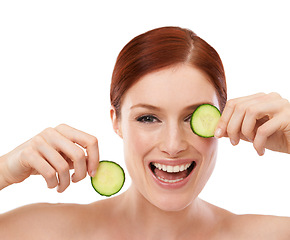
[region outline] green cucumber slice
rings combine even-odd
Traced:
[[[191,117],[190,124],[192,131],[199,136],[206,138],[213,137],[214,135],[215,129],[219,120],[221,116],[221,114],[218,108],[210,104],[202,104],[196,108]]]
[[[119,192],[123,186],[125,181],[125,174],[123,168],[118,164],[112,161],[108,161],[104,160],[105,161],[100,161],[99,164],[97,171],[94,177],[91,177],[91,183],[96,192],[98,192],[100,195],[109,197]]]

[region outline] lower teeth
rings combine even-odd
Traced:
[[[159,177],[157,177],[158,179],[164,182],[171,183],[175,183],[180,181],[184,179],[185,178],[182,178],[174,180],[170,180]]]

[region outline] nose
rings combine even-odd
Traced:
[[[163,128],[162,135],[163,136],[160,136],[161,141],[160,144],[160,150],[165,153],[170,157],[172,158],[177,157],[188,148],[188,144],[186,140],[185,131],[182,127],[177,124],[171,124]]]

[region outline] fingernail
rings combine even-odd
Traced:
[[[237,145],[237,141],[233,139],[230,139],[230,141],[233,146]]]
[[[74,184],[75,182],[75,173],[73,173],[71,177],[71,180]]]
[[[60,193],[62,192],[60,189],[59,185],[57,188],[57,192]]]
[[[258,154],[261,156],[263,156],[265,153],[265,148],[263,148],[263,150]]]
[[[95,176],[96,172],[96,170],[94,170],[90,172],[90,176],[93,177]]]
[[[221,136],[222,130],[219,128],[217,128],[214,134],[214,135],[216,138],[220,138]]]
[[[252,143],[253,141],[253,139],[247,137],[246,139],[250,142]]]

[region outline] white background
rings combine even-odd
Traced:
[[[278,92],[284,97],[290,100],[289,82],[290,57],[290,23],[289,4],[285,1],[243,1],[239,4],[235,1],[114,1],[64,1],[56,0],[44,1],[38,0],[14,1],[2,0],[0,4],[0,156],[6,153],[46,128],[65,123],[94,135],[98,137],[101,159],[110,159],[124,165],[121,139],[116,136],[112,129],[109,114],[109,91],[111,75],[117,54],[126,43],[137,35],[153,28],[172,25],[190,28],[209,43],[219,52],[224,64],[227,77],[229,99],[258,92]],[[203,199],[238,214],[249,213],[268,214],[290,216],[290,159],[289,155],[266,151],[265,156],[259,157],[250,143],[243,143],[233,148],[227,139],[221,139],[216,169],[201,195]],[[91,187],[89,178],[70,186],[64,193],[60,194],[53,190],[47,189],[44,179],[39,176],[33,176],[21,183],[10,186],[0,192],[0,213],[26,204],[38,202],[61,202],[88,203],[101,199]],[[126,184],[122,191],[126,190],[130,184],[128,173]]]

